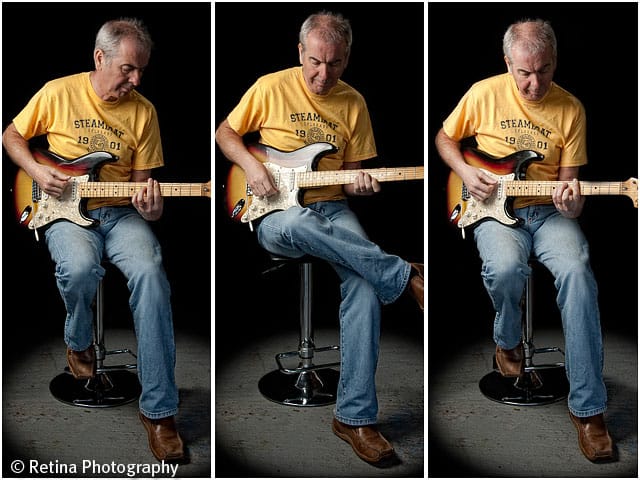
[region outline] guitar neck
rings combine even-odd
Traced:
[[[380,182],[408,180],[418,180],[424,178],[424,166],[416,166],[414,167],[384,168],[357,170],[309,171],[311,172],[299,172],[297,175],[297,183],[300,188],[306,188],[333,185],[340,185],[352,183],[359,172],[362,171],[369,174]]]
[[[503,186],[505,196],[551,196],[554,190],[566,182],[558,181],[504,181]],[[629,195],[631,190],[629,182],[600,182],[580,181],[580,191],[581,195]]]
[[[80,182],[78,185],[78,191],[81,198],[102,198],[131,197],[134,193],[147,186],[147,182]],[[162,196],[167,197],[189,197],[210,196],[210,182],[206,183],[160,183],[160,188]]]

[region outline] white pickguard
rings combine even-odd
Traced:
[[[39,189],[39,187],[34,182],[34,188],[37,188],[40,193],[40,198],[34,202],[34,214],[28,226],[31,229],[36,229],[48,224],[56,220],[65,219],[82,226],[87,226],[92,225],[94,221],[86,218],[82,215],[80,205],[81,198],[78,192],[78,183],[87,182],[90,175],[81,175],[83,176],[72,177],[68,186],[60,198],[52,197]]]
[[[516,174],[502,175],[504,176],[497,175],[485,169],[480,169],[486,174],[498,180],[498,185],[493,195],[483,201],[479,201],[472,196],[466,193],[464,200],[466,200],[465,208],[460,219],[456,225],[461,229],[487,218],[491,218],[509,226],[516,224],[518,220],[513,218],[508,212],[507,205],[507,197],[504,186],[504,182],[514,180]]]
[[[309,164],[302,165],[297,167],[283,167],[273,163],[268,162],[263,164],[271,173],[279,193],[269,196],[252,196],[251,191],[246,193],[253,197],[251,202],[241,219],[242,222],[249,222],[269,213],[276,210],[284,210],[293,206],[300,206],[299,199],[299,188],[297,184],[297,173],[306,172],[311,168]]]

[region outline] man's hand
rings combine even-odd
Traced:
[[[464,172],[464,176],[460,175],[469,193],[478,200],[483,201],[487,200],[494,192],[497,186],[498,182],[496,179],[490,176],[480,169],[469,165],[467,165]]]
[[[268,169],[260,162],[257,161],[252,163],[250,167],[247,167],[245,174],[247,182],[251,189],[253,195],[260,196],[270,196],[279,192],[275,185]]]
[[[359,171],[355,177],[353,182],[351,185],[352,189],[351,195],[361,196],[365,196],[372,195],[381,191],[381,187],[377,179],[376,179],[369,174],[363,171]]]
[[[142,188],[133,195],[131,200],[133,205],[143,218],[148,221],[153,221],[157,220],[162,216],[163,210],[163,197],[162,197],[159,183],[151,178],[147,179],[147,185]]]
[[[40,187],[43,191],[52,197],[56,198],[60,198],[72,177],[62,173],[53,167],[51,166],[42,165],[38,164],[37,168],[34,172],[33,179]]]
[[[560,214],[567,218],[576,218],[581,214],[586,198],[581,195],[580,190],[580,184],[578,180],[574,178],[571,182],[565,182],[560,186],[554,189],[552,196],[553,202]]]

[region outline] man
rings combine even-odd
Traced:
[[[144,24],[135,18],[107,21],[97,33],[93,56],[96,70],[55,79],[49,82],[34,96],[3,133],[3,144],[10,158],[38,184],[42,191],[54,198],[60,198],[70,188],[71,178],[53,165],[39,163],[31,152],[29,140],[45,134],[51,151],[64,158],[73,159],[95,151],[106,151],[117,157],[117,161],[107,163],[100,168],[99,181],[143,182],[147,185],[128,198],[91,199],[87,205],[89,217],[100,222],[95,228],[87,228],[63,219],[43,227],[45,241],[56,266],[56,281],[67,312],[64,335],[70,372],[80,380],[95,376],[96,363],[92,327],[92,303],[99,282],[105,271],[102,263],[105,259],[121,270],[127,279],[131,295],[130,301],[138,342],[137,362],[142,391],[139,402],[139,417],[148,435],[150,449],[157,459],[169,462],[182,462],[186,459],[182,440],[176,428],[178,393],[174,375],[175,357],[170,288],[162,263],[160,245],[148,223],[159,219],[163,212],[163,200],[158,182],[151,177],[152,170],[163,165],[163,155],[156,110],[148,100],[136,91],[150,57],[153,42]]]
[[[367,462],[378,464],[390,459],[394,453],[393,448],[376,427],[378,409],[375,382],[382,304],[392,303],[407,293],[415,298],[423,309],[423,266],[386,253],[370,241],[346,200],[347,196],[369,196],[381,191],[380,182],[361,170],[350,184],[316,188],[305,192],[303,209],[297,206],[268,214],[254,222],[258,243],[269,252],[291,257],[313,255],[330,263],[340,277],[342,300],[340,309],[341,345],[341,373],[332,428],[335,434],[350,444],[358,456]],[[340,79],[348,64],[352,38],[350,22],[339,14],[323,12],[307,17],[300,30],[298,52],[301,65],[263,76],[247,91],[239,103],[217,129],[216,140],[224,155],[243,170],[253,196],[268,198],[279,192],[269,170],[247,150],[243,136],[258,131],[262,143],[282,151],[290,152],[319,141],[328,141],[338,150],[323,157],[318,170],[360,169],[361,162],[377,155],[368,109],[362,95]],[[299,123],[300,112],[304,112],[305,120]]]
[[[475,224],[473,234],[482,262],[482,276],[495,310],[494,336],[498,369],[503,376],[520,376],[523,368],[520,299],[530,268],[527,262],[532,255],[550,270],[555,278],[565,337],[565,362],[570,385],[568,403],[570,419],[577,428],[579,448],[591,462],[613,460],[613,443],[603,420],[607,405],[607,395],[602,375],[603,352],[596,284],[589,262],[588,245],[577,221],[585,202],[577,180],[579,167],[587,163],[585,110],[579,100],[552,81],[557,64],[557,43],[551,24],[542,20],[525,20],[509,26],[503,40],[504,58],[509,72],[488,78],[473,85],[446,120],[436,137],[436,147],[442,159],[462,180],[470,195],[481,202],[488,199],[496,190],[497,180],[466,162],[461,150],[461,141],[473,137],[481,151],[499,159],[519,150],[534,149],[544,156],[544,161],[531,163],[527,171],[527,179],[563,181],[550,197],[517,197],[514,204],[516,216],[525,221],[515,228],[490,220]]]

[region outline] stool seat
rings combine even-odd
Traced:
[[[559,362],[540,364],[535,364],[533,360],[534,355],[558,352],[564,356],[564,352],[558,347],[535,348],[533,341],[533,268],[536,260],[531,259],[529,264],[532,269],[526,283],[522,299],[523,313],[523,330],[524,370],[523,375],[514,379],[503,377],[498,370],[494,354],[493,365],[494,370],[483,377],[479,383],[480,390],[489,399],[500,403],[521,406],[536,406],[554,403],[567,397],[569,392],[569,385],[565,369],[564,362]]]
[[[264,375],[258,382],[258,387],[261,394],[271,401],[285,405],[310,407],[327,405],[335,403],[339,376],[339,372],[332,368],[340,365],[340,361],[318,364],[314,363],[315,354],[319,352],[338,351],[339,345],[332,345],[321,347],[315,346],[312,318],[312,264],[318,260],[308,255],[298,258],[283,257],[270,253],[270,260],[275,265],[263,272],[266,274],[290,264],[299,264],[300,278],[300,323],[298,349],[293,351],[282,352],[275,355],[275,360],[278,368]],[[285,365],[286,359],[293,359],[294,365]]]
[[[140,396],[141,387],[136,374],[131,371],[137,369],[137,363],[130,363],[118,365],[105,365],[104,362],[107,355],[127,354],[136,359],[136,355],[129,349],[106,350],[104,340],[104,291],[103,280],[100,280],[96,296],[94,322],[94,346],[96,350],[96,374],[94,378],[88,379],[76,379],[72,374],[67,366],[64,371],[52,379],[49,386],[51,394],[58,400],[69,405],[93,408],[102,408],[120,406],[134,401]]]

